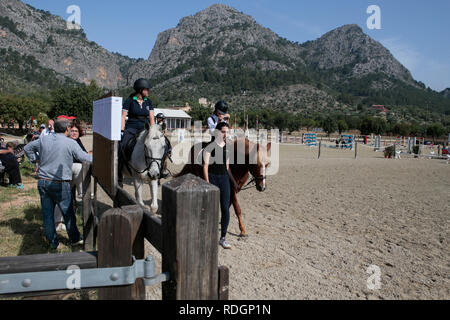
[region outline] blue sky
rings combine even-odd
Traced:
[[[69,5],[78,5],[81,10],[81,24],[89,39],[98,43],[109,50],[136,58],[148,58],[156,40],[158,33],[176,26],[181,18],[195,13],[215,3],[224,3],[252,16],[259,24],[271,29],[279,35],[293,41],[303,42],[316,39],[328,31],[345,24],[355,23],[362,27],[364,32],[387,47],[396,58],[412,72],[414,78],[439,91],[450,86],[450,0],[421,1],[403,0],[338,0],[297,0],[293,1],[281,0],[239,0],[222,1],[192,0],[188,1],[174,0],[159,1],[145,0],[112,1],[100,0],[24,0],[38,9],[47,10],[66,19],[70,16],[66,12]],[[368,30],[366,23],[369,16],[366,12],[369,5],[378,5],[381,10],[381,30]]]

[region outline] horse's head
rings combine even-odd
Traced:
[[[145,127],[147,134],[144,141],[145,158],[147,166],[149,166],[148,171],[148,176],[153,180],[159,179],[163,166],[163,160],[165,153],[165,144],[166,144],[163,131],[161,126],[156,124],[150,127],[151,126],[147,123]]]
[[[256,155],[256,164],[250,165],[249,172],[253,177],[256,183],[256,187],[258,191],[262,192],[266,190],[266,174],[267,168],[270,164],[270,159],[269,154],[271,147],[271,142],[265,147],[259,144],[256,145],[257,150]]]

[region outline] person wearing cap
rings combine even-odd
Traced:
[[[164,114],[162,113],[158,113],[156,116],[156,123],[161,126],[164,133],[166,132],[166,125],[165,120],[166,118]]]
[[[41,133],[40,137],[50,135],[48,134],[54,133],[54,120],[50,119],[48,122],[48,126],[45,130],[44,129]]]
[[[215,108],[214,114],[210,117],[208,119],[208,126],[210,130],[210,133],[212,137],[212,140],[214,140],[214,133],[217,126],[220,122],[228,122],[230,115],[226,112],[228,112],[228,105],[225,101],[221,100],[216,103]]]
[[[31,141],[33,141],[39,139],[41,134],[42,134],[42,133],[46,128],[45,124],[41,124],[41,125],[38,130],[37,132],[33,132],[33,135]]]

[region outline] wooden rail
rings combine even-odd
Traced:
[[[132,257],[144,259],[144,237],[162,254],[162,272],[168,272],[171,278],[162,284],[163,300],[207,300],[228,299],[229,268],[218,266],[219,216],[219,201],[220,193],[218,188],[193,175],[187,175],[173,180],[163,185],[162,192],[162,219],[136,204],[135,200],[122,189],[118,187],[114,203],[119,208],[111,208],[101,215],[98,226],[96,224],[97,217],[93,214],[90,187],[90,168],[86,163],[83,167],[83,193],[86,203],[83,204],[84,231],[87,246],[95,246],[95,239],[98,231],[97,242],[98,252],[90,253],[83,252],[77,253],[26,256],[6,258],[0,258],[0,274],[64,270],[70,266],[77,265],[81,269],[94,268],[124,267],[133,265]],[[145,300],[145,287],[142,279],[138,279],[133,285],[98,288],[98,297],[102,300],[125,300],[130,299]],[[42,296],[50,294],[65,294],[76,292],[68,289],[50,292],[22,293],[15,296]]]
[[[229,270],[225,267],[218,268],[218,246],[219,236],[218,232],[219,216],[219,189],[197,177],[190,174],[170,181],[162,186],[162,219],[143,208],[142,231],[143,235],[162,255],[162,272],[169,272],[171,279],[167,282],[163,282],[163,300],[207,300],[228,299]],[[129,194],[119,187],[115,199],[115,205],[122,207],[136,204],[136,202]]]

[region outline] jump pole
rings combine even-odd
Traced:
[[[319,141],[319,148],[318,155],[318,159],[320,159],[321,153],[321,142],[323,141]]]

